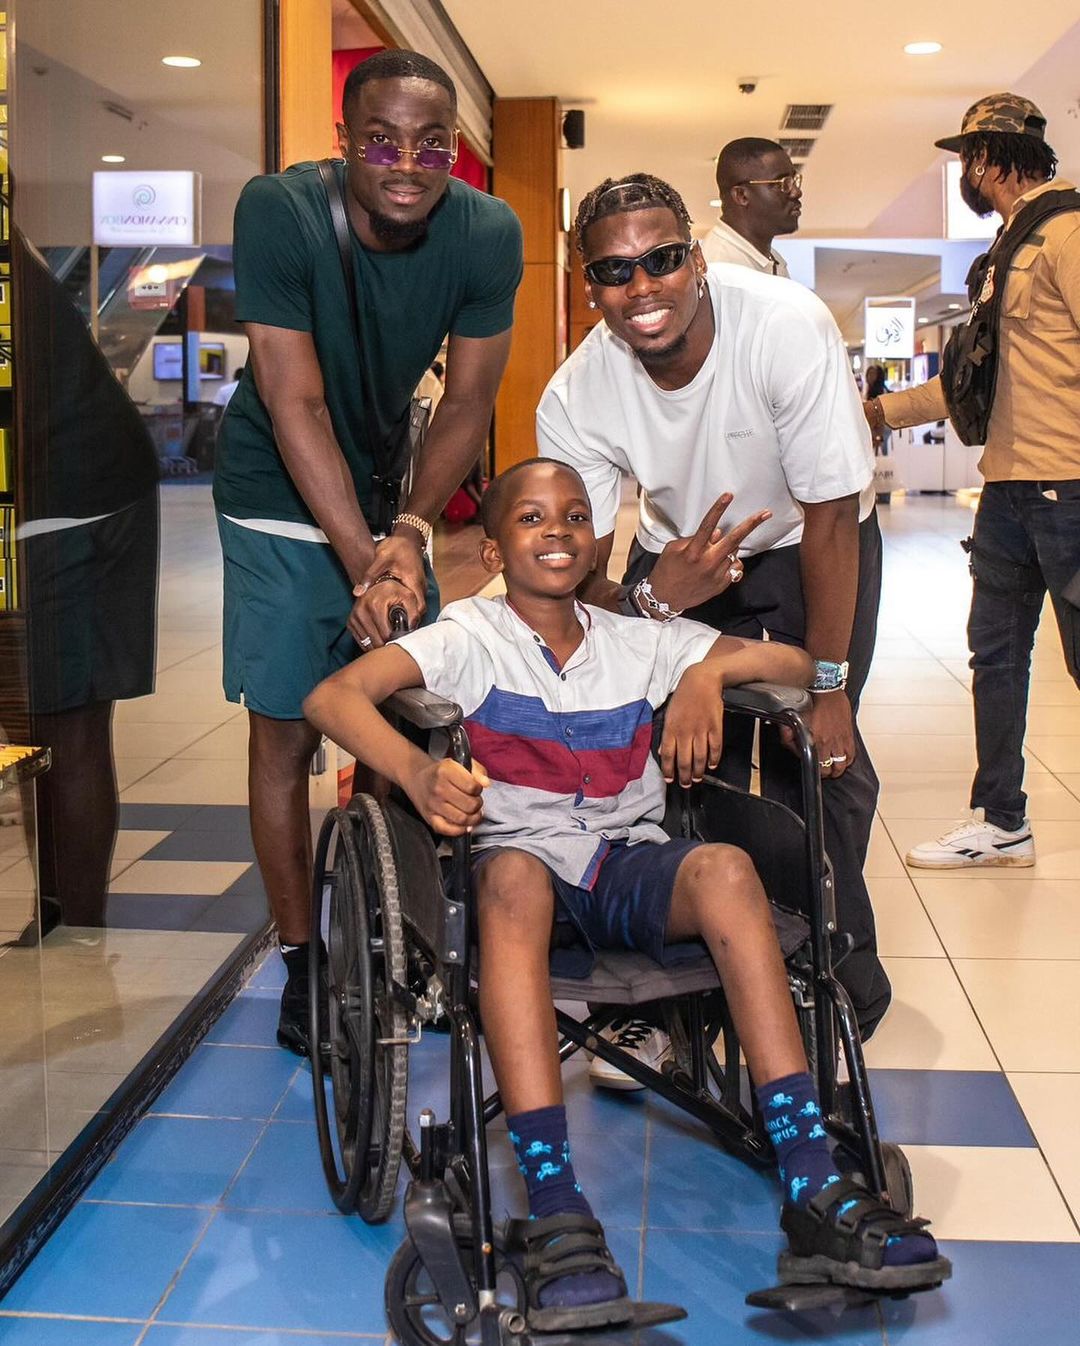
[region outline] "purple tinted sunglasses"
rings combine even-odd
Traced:
[[[351,135],[360,159],[369,165],[383,167],[393,166],[405,156],[411,156],[421,169],[446,171],[456,162],[458,155],[458,135],[456,129],[452,136],[451,148],[423,147],[417,150],[404,149],[392,142],[376,143]]]

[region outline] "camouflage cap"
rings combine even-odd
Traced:
[[[1040,140],[1045,140],[1046,119],[1034,103],[1020,95],[1004,92],[983,97],[969,108],[963,117],[960,134],[936,141],[935,146],[959,153],[965,136],[975,132],[992,132],[1030,135]]]

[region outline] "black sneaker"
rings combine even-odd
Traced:
[[[303,1057],[310,1057],[309,1022],[309,981],[307,948],[293,950],[283,956],[288,970],[288,977],[282,992],[280,1015],[276,1036],[279,1045]],[[325,956],[320,967],[319,1006],[319,1032],[321,1043],[326,1044],[329,1038],[328,985]]]

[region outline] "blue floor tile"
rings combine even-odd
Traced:
[[[274,1122],[309,1123],[314,1122],[314,1109],[310,1063],[303,1060],[273,1115]],[[410,1121],[413,1117],[413,1111],[410,1105]],[[329,1088],[328,1082],[324,1087]]]
[[[276,1046],[276,1031],[280,1010],[280,993],[275,990],[260,991],[250,988],[238,996],[207,1034],[205,1042],[255,1046]]]
[[[664,1330],[680,1346],[760,1346],[764,1343],[818,1340],[853,1346],[883,1346],[884,1338],[876,1307],[848,1311],[840,1319],[826,1313],[791,1316],[767,1313],[748,1308],[743,1301],[747,1292],[774,1284],[777,1253],[783,1241],[778,1234],[745,1235],[648,1231],[645,1239],[644,1298],[676,1303],[688,1310],[688,1320],[667,1326]],[[983,1346],[977,1336],[954,1341],[952,1346]]]
[[[213,897],[164,894],[109,894],[107,909],[108,926],[119,929],[132,929],[186,931],[193,929],[197,921],[203,918],[217,899]]]
[[[174,860],[220,862],[255,862],[255,855],[252,841],[245,825],[243,830],[237,829],[197,830],[193,828],[179,829],[153,847],[142,858],[148,860]]]
[[[5,1297],[4,1309],[13,1310],[146,1319],[153,1310],[210,1217],[207,1210],[80,1203],[65,1219]]]
[[[225,891],[226,895],[265,896],[265,891],[260,873],[257,865],[253,865],[231,883]]]
[[[252,933],[263,927],[269,916],[267,900],[260,887],[259,892],[239,893],[229,890],[222,896],[212,899],[210,906],[190,925],[193,931],[221,933]]]
[[[974,1072],[889,1069],[868,1072],[880,1136],[902,1145],[959,1145],[993,1147],[1035,1147],[1036,1142],[1005,1076],[997,1072]]]
[[[101,1171],[85,1195],[92,1200],[170,1204],[210,1205],[217,1202],[252,1148],[265,1123],[257,1121],[148,1116],[140,1122]]]
[[[372,1342],[372,1335],[335,1334],[331,1336],[306,1332],[302,1335],[271,1329],[242,1330],[187,1326],[153,1324],[145,1339],[145,1346],[346,1346],[350,1343]],[[383,1337],[381,1333],[376,1339],[382,1345]]]
[[[181,830],[218,831],[233,832],[240,835],[250,835],[249,811],[246,805],[204,805],[192,807],[179,826]]]
[[[211,1323],[226,1326],[269,1326],[327,1332],[384,1333],[383,1289],[386,1269],[401,1236],[397,1226],[367,1226],[357,1217],[225,1211],[217,1216],[162,1308],[160,1316],[171,1322]]]
[[[889,1346],[1013,1346],[1026,1342],[1033,1346],[1072,1346],[1080,1337],[1080,1244],[973,1242],[942,1242],[942,1251],[954,1262],[954,1277],[939,1291],[884,1304],[883,1311]]]
[[[315,1126],[273,1122],[266,1129],[228,1195],[226,1205],[235,1208],[332,1213],[335,1209],[324,1180]]]
[[[284,987],[286,976],[285,964],[276,949],[271,949],[266,955],[261,965],[252,978],[248,985],[248,990],[258,990],[275,989],[279,991]]]
[[[688,1127],[676,1126],[669,1117],[657,1117],[651,1129],[647,1224],[651,1228],[758,1231],[773,1234],[778,1228],[781,1194],[775,1170],[755,1168],[723,1151],[704,1127],[691,1122]]]
[[[152,1112],[212,1117],[269,1118],[288,1087],[297,1069],[297,1058],[283,1049],[201,1045],[153,1106]]]
[[[105,1323],[74,1319],[17,1318],[0,1316],[0,1338],[6,1346],[133,1346],[143,1329],[142,1323]]]

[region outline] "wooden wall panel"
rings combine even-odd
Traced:
[[[332,105],[332,33],[330,0],[281,0],[280,27],[281,91],[280,123],[281,127],[280,161],[283,168],[300,161],[318,159],[337,151],[332,142],[332,128],[335,117]]]
[[[497,400],[495,416],[495,467],[498,472],[535,454],[535,407],[544,388],[566,352],[567,309],[566,298],[566,240],[559,227],[558,204],[561,164],[561,106],[556,98],[496,99],[493,114],[493,192],[511,205],[521,219],[524,235],[525,274],[517,296],[514,333],[509,363]]]

